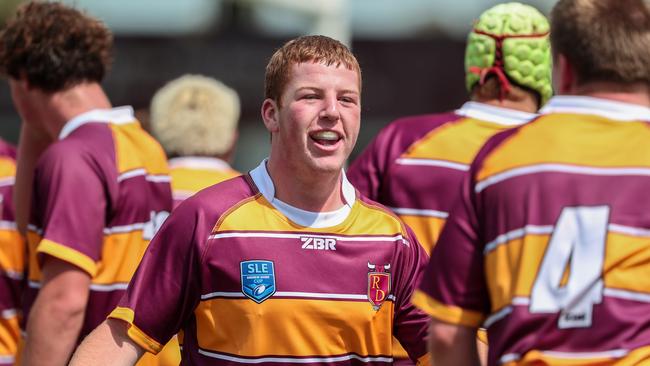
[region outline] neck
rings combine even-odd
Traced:
[[[57,139],[61,130],[68,121],[77,116],[94,109],[107,109],[111,108],[111,104],[103,90],[98,83],[83,83],[74,86],[68,89],[51,94],[46,102],[46,118],[52,122],[47,125],[47,132],[53,139]]]
[[[529,96],[530,97],[522,98],[515,100],[505,98],[501,100],[497,98],[484,98],[476,97],[470,98],[474,101],[494,106],[525,112],[532,113],[536,113],[538,109],[538,103],[535,97]]]
[[[325,212],[337,210],[345,204],[341,191],[342,178],[340,170],[336,172],[310,173],[305,174],[296,169],[284,166],[271,156],[267,163],[267,169],[275,187],[275,197],[280,200],[290,205],[307,211],[316,212]]]
[[[625,84],[608,82],[590,82],[575,86],[569,94],[574,95],[581,95],[605,99],[650,107],[650,87],[644,83]]]

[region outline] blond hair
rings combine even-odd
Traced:
[[[185,75],[168,83],[156,92],[151,103],[151,130],[154,136],[158,139],[169,156],[218,156],[229,152],[235,142],[237,126],[240,114],[240,102],[237,92],[215,79],[199,75]]]
[[[287,42],[273,54],[266,68],[265,81],[265,97],[274,100],[280,104],[280,98],[289,79],[290,67],[294,64],[309,62],[322,63],[328,66],[333,65],[337,67],[342,65],[349,69],[357,72],[359,79],[359,91],[361,91],[361,72],[360,67],[356,58],[347,47],[338,41],[328,37],[319,35],[300,37]]]

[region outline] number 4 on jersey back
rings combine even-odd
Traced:
[[[603,286],[602,275],[610,207],[606,206],[582,206],[578,207],[564,207],[554,229],[532,288],[529,309],[530,313],[560,313],[558,324],[559,329],[590,327],[592,323],[593,306],[602,302]],[[568,265],[568,280],[564,276]]]

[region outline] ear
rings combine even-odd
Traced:
[[[554,67],[556,71],[556,78],[555,83],[557,88],[556,93],[559,94],[573,94],[576,86],[576,75],[574,67],[569,61],[566,56],[561,53],[557,55],[555,62]]]
[[[264,100],[261,109],[261,114],[266,128],[269,132],[274,133],[279,131],[279,108],[276,101],[269,98]]]

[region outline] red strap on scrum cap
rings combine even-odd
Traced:
[[[472,32],[487,36],[495,40],[496,45],[495,54],[495,60],[492,66],[484,68],[476,66],[470,67],[468,71],[472,73],[480,76],[479,85],[484,85],[485,81],[489,75],[494,74],[497,76],[500,86],[501,85],[499,99],[502,102],[506,94],[511,90],[511,84],[505,73],[502,48],[503,42],[506,38],[534,38],[546,36],[549,32],[539,34],[521,35],[498,35],[475,29]]]

